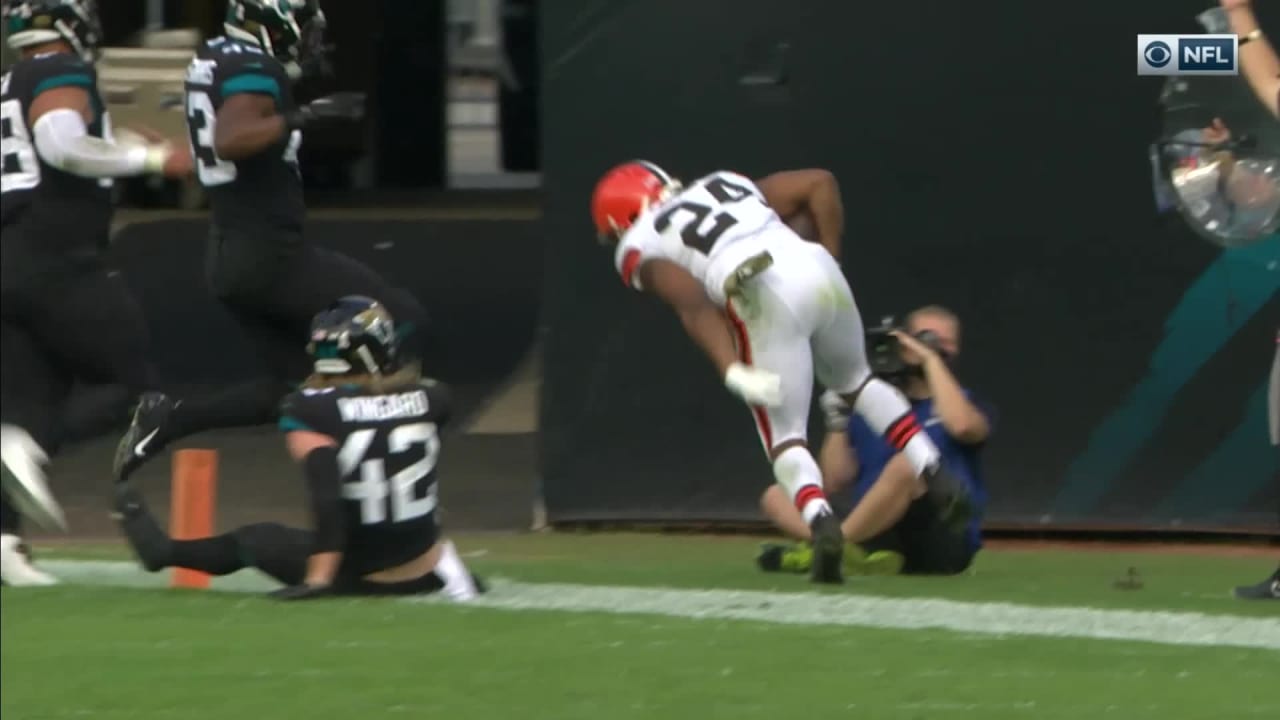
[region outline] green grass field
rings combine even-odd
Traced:
[[[68,581],[60,588],[3,590],[0,714],[7,720],[50,718],[229,719],[420,717],[463,719],[736,718],[1155,718],[1171,720],[1280,717],[1280,603],[1245,603],[1229,598],[1228,589],[1272,570],[1269,559],[1140,553],[991,551],[968,576],[947,579],[855,578],[841,588],[816,590],[801,577],[759,574],[752,562],[757,539],[694,535],[463,535],[457,544],[477,572],[494,579],[494,591],[476,608],[396,599],[277,603],[256,595],[270,583],[246,572],[223,580],[210,592],[163,590],[165,576],[134,573],[118,545],[43,548],[39,558]],[[1125,592],[1112,585],[1135,566],[1145,586]]]

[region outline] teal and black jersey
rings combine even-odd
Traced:
[[[66,87],[78,87],[88,91],[94,114],[87,131],[94,137],[111,140],[110,120],[97,89],[97,75],[92,65],[71,53],[47,53],[18,61],[0,77],[0,155],[3,161],[0,176],[0,223],[3,227],[4,261],[16,259],[19,263],[72,260],[79,256],[96,257],[106,245],[112,216],[111,180],[79,177],[50,166],[37,154],[29,115],[34,99],[46,91]]]
[[[281,407],[280,427],[283,431],[308,430],[329,436],[337,442],[346,534],[342,574],[356,577],[400,565],[423,554],[438,541],[440,533],[436,519],[437,497],[436,467],[440,456],[439,430],[449,420],[450,402],[446,385],[425,381],[378,393],[358,387],[303,389],[286,396]]]
[[[291,81],[281,63],[255,45],[225,38],[218,38],[205,42],[189,66],[185,84],[187,125],[198,177],[209,195],[215,229],[225,235],[252,238],[261,243],[300,244],[305,209],[297,156],[302,139],[301,131],[294,131],[253,157],[234,162],[220,158],[215,149],[216,115],[225,102],[236,94],[249,93],[271,97],[281,115],[294,109]],[[289,247],[259,248],[266,255],[278,254]]]

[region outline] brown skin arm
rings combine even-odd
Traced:
[[[722,378],[729,366],[738,360],[735,341],[725,313],[709,299],[702,285],[691,274],[675,263],[661,259],[653,259],[645,262],[639,268],[640,278],[644,289],[665,301],[676,313],[688,334],[708,355]]]
[[[217,113],[214,143],[214,149],[218,156],[226,161],[235,162],[252,157],[279,141],[287,132],[284,116],[277,113],[274,99],[267,95],[252,93],[241,93],[232,96],[225,101]]]
[[[34,98],[28,113],[28,122],[31,127],[44,115],[51,111],[61,109],[70,109],[79,112],[87,125],[93,122],[94,116],[89,93],[82,87],[63,86],[44,91]]]
[[[766,201],[785,222],[791,222],[796,216],[807,212],[816,228],[817,240],[836,259],[840,258],[842,237],[844,229],[844,212],[838,182],[831,172],[819,168],[777,172],[757,181],[757,185],[765,196]]]

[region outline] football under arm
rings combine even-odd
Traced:
[[[735,342],[724,312],[711,301],[701,284],[684,269],[672,262],[661,259],[650,259],[639,267],[640,278],[644,288],[656,295],[669,305],[676,313],[688,334],[708,355],[721,377],[738,361]]]
[[[832,172],[822,169],[806,169],[777,172],[757,181],[757,185],[765,197],[766,201],[784,221],[789,221],[801,213],[808,212],[816,228],[818,241],[834,257],[839,259],[844,228],[844,213],[838,182]]]
[[[275,100],[267,94],[241,92],[228,97],[217,112],[214,139],[214,149],[220,159],[232,162],[240,161],[258,154],[277,142],[290,131],[285,117],[277,112]]]
[[[171,150],[164,146],[156,144],[138,147],[125,147],[90,135],[85,117],[90,115],[88,93],[80,87],[61,87],[41,93],[33,102],[30,115],[36,152],[46,164],[63,171],[83,178],[110,178],[162,172]]]
[[[335,441],[329,436],[307,430],[295,430],[287,433],[286,440],[291,455],[303,465],[309,495],[315,541],[308,561],[306,583],[312,585],[326,585],[332,582],[342,558],[342,552],[346,539],[346,530],[343,516],[341,478]]]

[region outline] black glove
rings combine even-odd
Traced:
[[[331,594],[331,585],[312,585],[304,583],[284,587],[274,591],[268,595],[274,599],[288,601],[314,599],[325,597]]]
[[[286,124],[290,130],[300,129],[307,125],[321,121],[357,121],[363,118],[365,113],[365,94],[353,92],[339,92],[316,99],[285,114]]]

